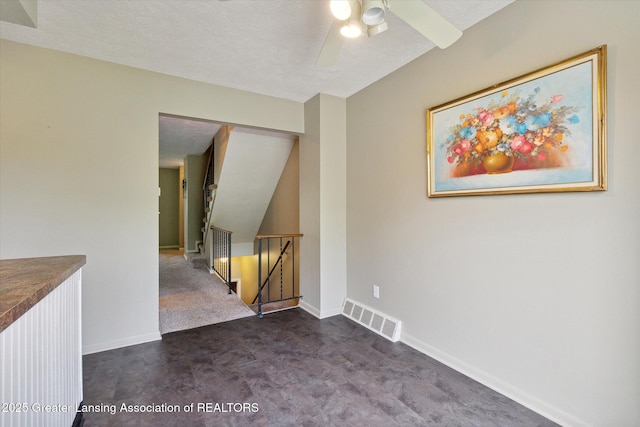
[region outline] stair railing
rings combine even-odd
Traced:
[[[206,244],[208,234],[211,224],[212,210],[217,188],[217,186],[214,182],[214,152],[213,141],[212,144],[208,159],[207,167],[204,178],[203,185],[203,197],[204,215],[203,219],[204,227],[202,228],[203,238],[203,245]]]
[[[212,234],[210,252],[212,255],[212,263],[213,270],[223,282],[227,285],[229,294],[232,294],[231,275],[231,261],[232,257],[231,252],[231,236],[233,232],[212,226],[210,227]]]
[[[304,234],[272,234],[255,236],[258,242],[258,292],[252,303],[257,303],[259,317],[263,317],[263,305],[271,303],[303,298],[299,293],[299,286],[296,281],[297,270],[296,261],[296,241],[301,238]],[[263,280],[266,270],[268,272]],[[276,260],[272,263],[272,258]]]

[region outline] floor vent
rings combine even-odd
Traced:
[[[396,343],[400,339],[401,321],[379,312],[371,308],[347,298],[344,304],[342,314],[386,338]]]

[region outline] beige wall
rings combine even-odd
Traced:
[[[180,189],[179,169],[159,168],[159,186],[160,190],[159,203],[159,247],[179,247],[179,203],[181,198]]]
[[[518,1],[468,31],[449,49],[432,51],[347,100],[348,263],[348,296],[403,321],[403,340],[567,426],[640,426],[640,177],[637,115],[640,96],[640,1]],[[426,109],[608,43],[609,135],[609,192],[586,194],[570,193],[426,199]],[[372,284],[380,285],[380,300],[372,298]]]
[[[278,183],[257,234],[274,234],[299,233],[299,144],[295,143],[293,147]],[[245,303],[251,304],[257,293],[258,286],[257,281],[257,254],[252,256],[236,257],[232,258],[233,279],[240,277],[242,282],[241,297]],[[299,283],[299,242],[296,242],[296,283]],[[279,254],[275,253],[271,260],[272,264]]]
[[[247,305],[251,305],[257,293],[258,286],[257,285],[257,255],[250,256],[234,257],[232,259],[232,268],[234,271],[232,274],[233,279],[241,278],[241,293],[240,297]]]
[[[228,142],[231,130],[233,129],[233,126],[223,125],[217,133],[214,138],[213,147],[214,152],[213,156],[214,162],[214,177],[213,181],[216,186],[219,182],[220,176]]]
[[[265,213],[263,220],[257,234],[272,234],[299,233],[299,144],[295,143],[293,146],[269,205]]]
[[[87,263],[83,270],[83,340],[85,353],[159,338],[158,307],[158,114],[163,113],[298,133],[303,133],[303,104],[178,78],[2,40],[0,47],[0,112],[2,123],[0,130],[0,259],[86,253]]]
[[[179,192],[179,247],[184,249],[184,230],[185,226],[184,215],[184,203],[186,195],[183,186],[183,180],[185,179],[184,172],[184,167],[183,165],[179,167],[179,186],[180,184]]]
[[[318,317],[323,318],[340,313],[346,292],[346,148],[347,144],[346,125],[346,100],[322,94],[318,94],[305,103],[305,134],[300,137],[299,146],[300,178],[300,232],[304,234],[301,244],[301,294],[305,297],[300,305]]]
[[[203,184],[207,163],[209,157],[208,151],[202,155],[189,155],[184,160],[185,177],[187,182],[186,187],[187,199],[186,197],[185,220],[185,252],[199,252],[198,243],[202,243],[203,235],[201,230],[204,225],[203,220],[204,214]]]
[[[295,142],[292,148],[260,227],[257,234],[292,234],[299,233],[299,142]],[[263,260],[262,280],[264,281],[268,272],[280,255],[280,244],[285,245],[287,241],[291,240],[292,244],[287,251],[282,265],[283,269],[282,280],[284,292],[281,297],[279,293],[280,274],[272,276],[275,281],[272,286],[271,299],[288,298],[299,294],[300,274],[300,238],[284,238],[281,243],[279,239],[263,239]],[[254,282],[247,283],[251,290],[251,301],[256,296],[258,287],[256,275]],[[270,249],[269,266],[266,262],[267,244]],[[295,271],[291,271],[292,262],[295,262]],[[257,251],[258,246],[256,241],[254,245]],[[255,261],[256,269],[259,262]]]

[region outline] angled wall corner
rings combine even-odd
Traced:
[[[0,10],[0,21],[8,22],[19,25],[37,28],[37,0],[3,0]]]
[[[322,94],[318,94],[305,103],[305,133],[300,139],[300,232],[304,234],[301,244],[301,293],[305,296],[304,305],[313,314],[321,318],[340,314],[346,293],[346,99]]]

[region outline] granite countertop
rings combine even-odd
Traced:
[[[79,269],[86,263],[86,256],[81,255],[4,260],[0,260],[0,333]]]

